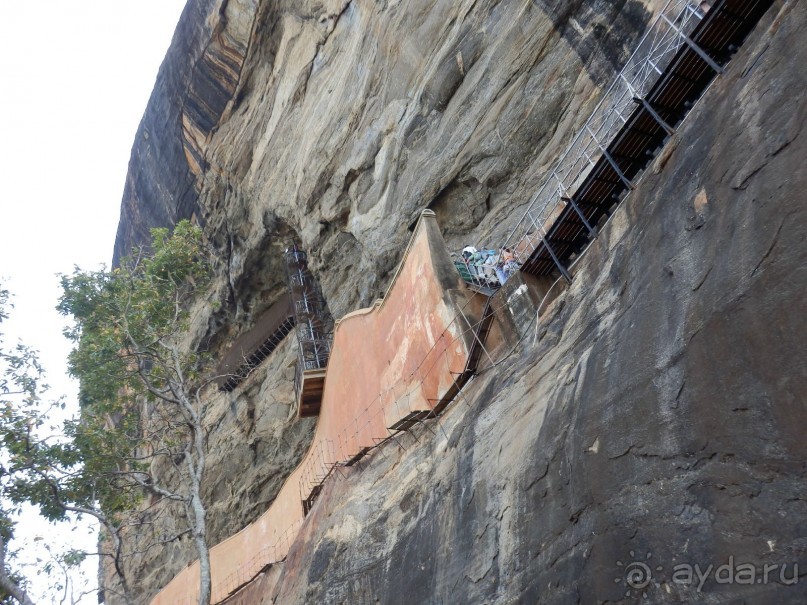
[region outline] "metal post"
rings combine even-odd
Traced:
[[[627,120],[618,109],[617,109],[615,105],[612,111],[616,113],[617,117],[622,121],[623,125],[627,124]]]
[[[561,200],[571,204],[571,205],[589,232],[590,235],[594,240],[597,236],[597,232],[590,224],[576,203],[572,198],[572,196],[567,196],[567,191],[561,179],[557,175],[556,171],[553,171],[552,175],[557,181],[559,185],[559,191]]]
[[[668,135],[672,135],[676,132],[672,127],[668,125],[666,121],[660,116],[644,98],[637,97],[633,97],[633,101],[638,104],[641,104],[644,108],[662,128],[666,131]]]
[[[572,283],[572,278],[564,266],[560,262],[558,258],[552,248],[547,241],[545,235],[542,239],[543,244],[549,253],[560,272],[564,278],[568,283]]]
[[[617,174],[621,181],[631,190],[635,189],[633,183],[627,178],[606,148],[602,145],[588,126],[586,128],[599,148],[605,158],[609,163]]]
[[[632,99],[636,104],[641,104],[644,108],[651,116],[669,135],[673,135],[675,131],[655,110],[644,97],[642,97],[624,75],[624,74],[620,72],[620,76],[625,84]]]
[[[718,64],[702,49],[676,26],[663,12],[661,16],[668,24],[684,41],[692,50],[698,54],[700,58],[704,60],[717,74],[724,74],[724,69]]]
[[[568,283],[572,283],[572,279],[566,268],[562,264],[552,248],[549,244],[546,238],[547,235],[542,226],[537,225],[532,217],[530,217],[535,227],[543,234],[540,240],[550,255],[553,261],[561,274]]]
[[[590,224],[572,197],[568,197],[562,196],[561,199],[569,204],[570,204],[581,220],[588,231],[592,239],[597,238],[597,232]]]
[[[656,71],[659,76],[663,75],[663,71],[654,63],[650,57],[647,57],[646,61],[649,63],[652,68]]]

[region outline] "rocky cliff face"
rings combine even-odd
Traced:
[[[190,340],[215,355],[223,355],[232,339],[249,329],[259,315],[280,297],[286,285],[280,254],[293,237],[308,251],[334,317],[371,302],[385,289],[410,233],[407,229],[423,207],[436,210],[450,242],[493,243],[542,177],[539,169],[549,164],[596,101],[601,88],[641,34],[651,13],[637,0],[619,0],[595,6],[581,0],[547,3],[430,0],[383,2],[333,0],[325,1],[190,0],[183,14],[134,143],[122,206],[114,259],[148,236],[148,228],[191,216],[204,223],[210,241],[219,253],[218,280],[210,301],[222,302],[217,311],[203,302]],[[294,342],[275,355],[245,387],[218,397],[211,425],[212,449],[224,464],[210,467],[206,489],[216,512],[211,519],[211,544],[232,534],[261,513],[310,440],[311,422],[293,422],[291,376]],[[194,556],[191,544],[181,541],[132,559],[128,570],[144,589],[144,602]],[[152,537],[145,531],[140,539],[145,545]]]
[[[797,93],[807,85],[803,71],[792,67],[807,59],[802,42],[807,19],[803,3],[777,3],[734,60],[727,75],[716,82],[577,267],[573,285],[553,302],[514,356],[479,377],[431,433],[422,428],[400,454],[394,447],[345,479],[329,483],[278,579],[268,578],[243,603],[712,603],[797,604],[807,599],[805,550],[807,507],[804,393],[807,383],[803,351],[807,247],[805,243],[805,105]],[[639,591],[625,584],[632,563],[647,564],[654,579]],[[707,578],[702,584],[693,572],[696,564]]]
[[[797,93],[806,83],[789,58],[802,49],[805,7],[780,0],[629,199],[579,266],[574,285],[554,303],[514,357],[480,377],[434,432],[401,453],[377,458],[344,481],[328,484],[287,563],[242,598],[244,603],[634,602],[621,579],[632,558],[650,554],[661,580],[648,589],[651,602],[728,602],[745,594],[748,602],[803,602],[805,585],[764,584],[741,594],[739,585],[707,584],[707,595],[663,581],[677,562],[720,565],[730,556],[757,564],[793,562],[804,552],[804,427],[798,395],[807,385],[800,353],[803,333],[804,239],[802,104]],[[494,244],[523,206],[648,22],[657,2],[370,0],[294,1],[189,0],[134,144],[116,247],[116,259],[153,226],[196,215],[221,257],[212,299],[225,303],[216,312],[202,303],[191,339],[218,354],[280,296],[285,285],[279,253],[293,237],[307,249],[335,317],[371,302],[386,286],[419,210],[434,209],[450,243]],[[216,397],[210,423],[215,455],[207,482],[213,544],[261,514],[311,439],[311,423],[292,420],[294,344],[290,339],[239,390]],[[129,562],[145,601],[193,557],[191,545],[178,543]]]
[[[185,7],[167,56],[159,72],[155,87],[136,135],[122,201],[121,214],[113,258],[114,264],[136,244],[150,241],[149,229],[156,226],[169,226],[184,218],[198,215],[198,179],[206,170],[204,156],[208,137],[223,117],[237,87],[252,31],[257,0],[191,0]]]
[[[587,113],[616,66],[623,61],[651,15],[637,0],[593,4],[579,0],[559,2],[456,2],[445,0],[394,2],[344,1],[224,2],[226,20],[218,3],[190,1],[164,66],[133,151],[116,250],[122,254],[153,223],[167,224],[197,212],[225,260],[233,310],[246,303],[241,280],[251,281],[257,264],[274,262],[265,252],[272,241],[295,236],[314,253],[314,269],[329,267],[321,279],[336,316],[373,300],[381,290],[408,236],[407,227],[424,207],[435,209],[448,235],[482,242],[528,199],[545,168]],[[215,45],[215,32],[223,28],[226,41]]]

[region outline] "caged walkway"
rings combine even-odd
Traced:
[[[504,246],[514,247],[523,272],[537,276],[559,275],[571,282],[568,266],[597,234],[597,226],[611,215],[615,206],[634,188],[633,181],[654,157],[705,90],[773,2],[769,0],[720,0],[710,3],[691,0],[670,0],[571,144],[559,159],[543,185],[533,197],[524,214],[510,233]]]
[[[294,328],[296,321],[295,317],[291,311],[291,304],[288,296],[284,296],[263,313],[250,330],[236,339],[217,367],[217,382],[220,389],[225,392],[231,392],[241,384],[266,358],[270,356]]]
[[[324,300],[321,294],[318,283],[308,267],[308,261],[306,253],[298,248],[295,243],[284,254],[289,291],[295,319],[298,344],[298,360],[295,376],[295,389],[298,406],[298,417],[316,416],[319,412],[321,404],[326,372],[331,350],[332,335],[328,330],[328,317]]]

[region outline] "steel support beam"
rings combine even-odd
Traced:
[[[545,235],[541,241],[544,246],[550,255],[553,261],[563,277],[568,283],[572,283],[572,279],[566,268],[562,264],[552,248],[549,244]]]
[[[609,163],[617,174],[622,182],[631,190],[635,189],[635,187],[631,181],[624,174],[609,152],[605,149],[602,150],[604,156]]]
[[[577,214],[588,231],[592,239],[595,239],[597,236],[597,232],[590,224],[580,209],[575,201],[572,197],[561,197],[561,199],[571,205],[574,210]]]
[[[547,233],[543,226],[538,224],[531,215],[530,219],[536,229],[541,235],[541,239],[531,255],[534,255],[540,245],[543,244],[562,276],[566,279],[569,284],[573,281],[567,270],[560,261],[554,250],[547,241]]]
[[[631,181],[625,176],[621,169],[607,150],[599,141],[596,136],[586,124],[586,128],[599,148],[604,157],[614,170],[622,182],[631,190],[635,189],[635,187]]]
[[[647,101],[646,99],[639,97],[633,97],[634,102],[641,105],[662,128],[666,131],[668,135],[673,135],[675,131],[655,110]]]
[[[661,16],[674,31],[683,39],[686,44],[718,74],[724,74],[724,69],[718,64],[698,45],[679,29],[667,16],[662,13]]]

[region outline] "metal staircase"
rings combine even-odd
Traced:
[[[298,417],[316,416],[319,412],[324,386],[325,375],[331,351],[331,336],[328,330],[328,314],[317,282],[308,268],[306,253],[293,244],[284,254],[289,288],[296,324],[295,330],[299,344],[298,361],[295,377],[295,389],[298,402]]]

